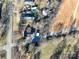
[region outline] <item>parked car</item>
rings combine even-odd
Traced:
[[[34,13],[31,13],[33,12],[29,9],[25,10],[24,9],[21,13],[21,19],[25,19],[26,20],[35,18],[34,17]]]
[[[25,19],[26,20],[30,19],[33,20],[38,16],[38,11],[37,7],[31,7],[33,8],[29,9],[28,8],[22,11],[21,12],[21,19]]]

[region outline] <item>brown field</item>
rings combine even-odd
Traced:
[[[69,28],[71,25],[73,21],[72,20],[73,20],[74,11],[76,7],[76,4],[77,4],[78,0],[62,0],[62,2],[60,6],[60,8],[58,12],[58,13],[54,19],[55,19],[54,25],[53,23],[51,23],[52,24],[52,28],[50,29],[51,31],[58,31],[60,29],[61,26],[62,25],[64,28]],[[78,15],[79,15],[79,6],[78,6],[77,13],[76,13],[76,17],[75,17],[76,18],[77,28],[79,24],[79,18]],[[60,25],[60,24],[62,24]]]

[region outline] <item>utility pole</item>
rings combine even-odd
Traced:
[[[12,0],[8,0],[8,4],[7,9],[8,7],[7,11],[8,9],[8,20],[9,20],[7,33],[7,45],[6,43],[5,49],[7,53],[6,55],[6,59],[11,59],[12,55],[11,57],[11,50],[12,46],[11,48],[12,44],[12,19],[13,9]]]

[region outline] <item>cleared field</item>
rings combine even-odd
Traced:
[[[53,21],[51,25],[50,24],[51,28],[50,30],[52,31],[56,31],[60,30],[60,27],[63,26],[63,28],[70,28],[73,22],[72,19],[73,21],[73,17],[74,13],[78,0],[62,0],[62,2],[59,10],[58,13],[54,19],[55,19],[55,20],[54,24]],[[78,26],[79,22],[79,16],[78,18],[79,12],[78,13],[79,8],[79,6],[77,10],[76,16],[75,19],[76,17],[75,21],[76,19],[77,29],[79,25]],[[61,25],[60,26],[60,24],[61,24]]]

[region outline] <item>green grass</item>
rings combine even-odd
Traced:
[[[47,46],[41,46],[41,54],[40,59],[49,59],[51,55],[52,55],[55,50],[55,49],[62,40],[63,39],[53,39],[55,40],[51,40],[49,41]]]
[[[60,48],[62,44],[63,45],[61,37],[60,39],[54,39],[47,42],[49,43],[45,46],[42,45],[41,48],[41,54],[40,59],[49,59],[50,57],[56,50],[60,45]],[[69,53],[74,51],[74,45],[77,43],[78,39],[77,39],[72,36],[67,36],[66,39],[66,44],[60,56],[60,59],[62,59],[62,55],[64,57],[68,57],[63,55],[63,54],[68,55],[66,54],[70,54]]]
[[[78,39],[72,37],[68,39],[67,37],[66,46],[63,51],[60,57],[60,59],[68,58],[68,54],[69,54],[73,52],[74,52],[74,47],[78,40]]]

